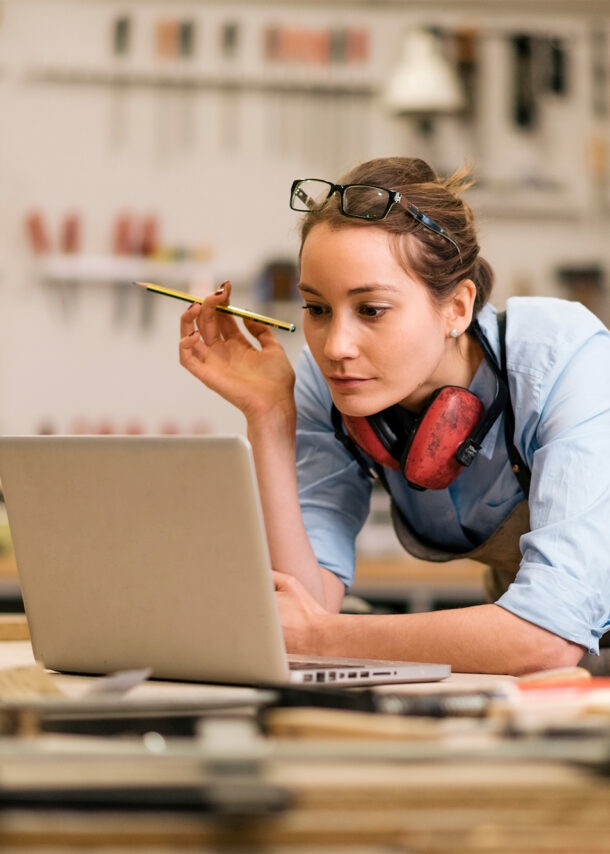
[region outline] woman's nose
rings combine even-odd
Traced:
[[[324,349],[324,354],[329,360],[336,361],[347,358],[353,358],[357,353],[357,344],[355,336],[348,322],[333,318],[328,328]]]

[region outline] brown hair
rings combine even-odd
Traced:
[[[407,214],[401,206],[395,205],[384,220],[376,221],[372,224],[390,234],[391,247],[400,265],[408,272],[415,275],[424,283],[432,297],[439,303],[445,302],[462,279],[471,279],[476,287],[474,317],[487,301],[493,288],[494,274],[488,262],[479,255],[479,248],[472,210],[458,195],[473,184],[470,170],[466,168],[459,170],[447,179],[441,180],[431,167],[422,159],[402,157],[390,157],[370,160],[357,166],[339,180],[341,184],[356,183],[369,184],[396,190],[449,233],[460,246],[459,254],[451,241],[429,229]],[[306,213],[301,230],[301,247],[313,227],[319,223],[327,223],[331,229],[371,226],[366,220],[346,217],[340,211],[338,194],[334,194],[322,210]],[[402,239],[407,235],[413,235],[414,240]]]

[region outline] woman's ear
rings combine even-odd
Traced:
[[[472,280],[468,279],[464,279],[459,284],[451,297],[446,315],[447,329],[447,335],[456,336],[453,330],[457,330],[457,334],[460,335],[466,331],[472,321],[474,304],[476,297],[476,286]]]

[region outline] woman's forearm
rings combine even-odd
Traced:
[[[266,418],[260,424],[250,421],[248,425],[248,438],[252,447],[271,559],[273,568],[297,578],[318,603],[330,610],[338,610],[339,600],[323,581],[323,570],[319,567],[304,526],[298,496],[296,469],[296,420],[294,411],[289,408],[276,414],[274,418]]]
[[[455,672],[506,673],[514,675],[552,668],[576,665],[584,653],[584,649],[516,616],[497,605],[491,604],[425,613],[390,615],[349,615],[319,614],[311,624],[309,633],[301,633],[300,649],[295,648],[287,635],[288,651],[335,656],[360,657],[449,663]],[[302,648],[306,635],[308,650]]]

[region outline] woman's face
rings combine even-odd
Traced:
[[[451,302],[445,308],[433,302],[425,285],[405,272],[399,265],[390,247],[388,234],[378,227],[345,227],[334,231],[323,223],[312,228],[302,248],[300,291],[305,305],[304,332],[313,356],[329,386],[334,403],[343,414],[354,416],[370,415],[398,402],[416,411],[436,389],[445,384],[456,384],[456,341],[447,337],[452,327]]]

